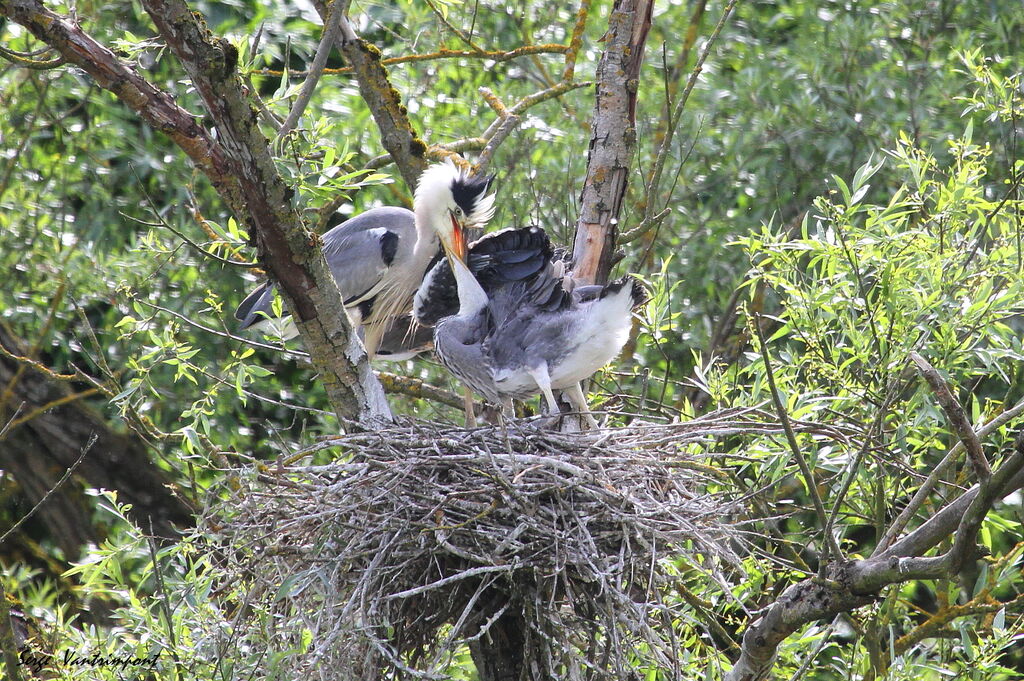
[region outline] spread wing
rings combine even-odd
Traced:
[[[510,283],[525,280],[542,271],[546,264],[551,261],[553,253],[549,238],[543,230],[536,227],[506,229],[485,235],[470,246],[467,261],[469,268],[485,292],[489,294]],[[440,258],[429,270],[416,294],[414,302],[414,315],[418,323],[425,326],[433,326],[442,318],[456,314],[458,310],[458,295],[454,276],[446,258]]]

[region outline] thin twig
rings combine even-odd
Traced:
[[[703,69],[704,64],[735,6],[739,0],[730,0],[723,10],[719,20],[704,46],[692,71],[686,85],[671,114],[665,134],[657,153],[646,191],[649,198],[645,203],[641,225],[647,224],[644,231],[658,222],[650,217],[654,210],[654,203],[660,184],[665,165],[677,127],[690,96]],[[636,228],[629,232],[632,241],[644,232]],[[695,21],[703,12],[694,12]]]
[[[381,65],[388,66],[406,63],[463,58],[479,59],[497,62],[503,62],[535,54],[565,54],[568,49],[565,45],[551,44],[525,46],[508,51],[486,51],[478,52],[467,50],[457,50],[441,49],[436,52],[387,58],[381,60]],[[262,75],[280,78],[286,74],[283,70],[264,68],[248,72],[252,75]],[[324,75],[349,75],[353,73],[353,67],[323,68]],[[309,75],[309,71],[288,71],[287,76],[292,77],[305,77]]]
[[[278,131],[276,139],[280,140],[287,136],[295,127],[310,101],[325,67],[331,51],[341,31],[342,18],[348,7],[349,0],[334,0],[330,5],[322,36],[314,57],[313,63],[291,110]]]
[[[0,537],[0,545],[15,532],[41,508],[45,502],[63,486],[84,460],[86,455],[98,438],[98,436],[95,432],[90,435],[90,439],[81,450],[79,455],[75,462],[67,469],[59,481],[52,487],[44,495],[34,506]]]
[[[435,15],[442,23],[446,27],[462,41],[468,45],[474,52],[479,53],[485,51],[474,43],[471,38],[451,23],[448,20],[444,13],[439,10],[431,0],[425,0],[427,5]]]
[[[801,451],[775,381],[770,356],[768,352],[766,340],[760,327],[761,315],[754,313],[753,325],[759,341],[760,351],[765,367],[765,374],[777,413],[782,424],[788,443],[804,479],[805,486],[811,498],[824,535],[823,555],[819,565],[823,574],[827,566],[829,554],[836,560],[841,560],[843,555],[834,537],[828,533],[828,519],[817,486],[816,480]]]
[[[234,266],[246,268],[259,268],[260,264],[246,261],[239,261],[233,260],[219,256],[207,250],[200,244],[194,241],[164,220],[157,212],[156,214],[160,222],[154,223],[137,218],[119,210],[118,213],[123,217],[138,224],[150,227],[158,228],[162,227],[171,232],[202,255],[224,264]]]

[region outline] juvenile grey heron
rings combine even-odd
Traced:
[[[433,259],[439,256],[438,233],[456,223],[460,229],[483,227],[493,214],[495,197],[487,194],[491,178],[473,177],[449,160],[428,167],[420,177],[414,198],[414,211],[396,207],[373,208],[342,223],[322,235],[323,251],[355,328],[362,328],[364,344],[371,359],[377,355],[394,358],[404,354],[402,347],[382,342],[392,322],[410,311],[415,293]],[[275,284],[266,282],[246,297],[234,313],[242,329],[270,324]],[[280,325],[282,337],[291,338],[298,334],[293,324]],[[414,343],[410,351],[420,347]]]
[[[504,285],[534,277],[549,264],[552,258],[550,242],[546,234],[538,228],[530,227],[517,229],[511,228],[487,234],[467,247],[467,266],[485,293],[489,294]],[[424,327],[432,327],[442,318],[456,314],[459,309],[458,287],[447,258],[439,258],[425,276],[414,298],[413,316],[417,324]]]
[[[565,275],[563,261],[551,259],[552,249],[544,231],[527,227],[531,236],[543,240],[546,263],[533,277],[519,278],[486,291],[466,263],[465,243],[459,226],[452,218],[438,233],[457,286],[458,311],[438,321],[434,328],[435,351],[442,363],[467,385],[510,414],[512,399],[524,399],[541,392],[551,413],[560,411],[552,391],[561,389],[592,428],[598,425],[587,405],[580,383],[619,354],[630,333],[632,310],[646,302],[646,292],[635,278],[627,276],[609,284],[574,287],[571,278]]]

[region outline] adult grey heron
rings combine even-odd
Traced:
[[[546,233],[537,228],[524,228],[524,237],[542,241],[546,265],[532,277],[519,278],[486,291],[466,263],[465,242],[458,223],[450,219],[438,234],[457,286],[458,306],[456,313],[439,320],[434,328],[435,351],[442,363],[466,384],[510,415],[512,399],[524,399],[541,392],[551,413],[560,411],[552,391],[561,389],[592,428],[598,425],[587,405],[580,383],[619,354],[630,333],[632,310],[646,302],[646,292],[636,279],[628,276],[608,284],[574,287],[571,277],[566,276],[563,261],[554,258]]]
[[[460,230],[484,226],[493,214],[495,197],[487,194],[491,178],[474,177],[449,160],[429,167],[421,174],[414,197],[414,211],[396,207],[374,208],[345,221],[322,235],[323,252],[338,286],[354,327],[361,329],[364,344],[371,359],[382,349],[389,350],[385,335],[393,321],[410,311],[415,294],[429,265],[439,254],[438,234],[456,224]],[[272,325],[274,283],[266,282],[246,297],[234,313],[242,328]],[[298,334],[293,323],[279,326],[282,337],[291,338]],[[404,355],[400,346],[379,354],[383,357]]]

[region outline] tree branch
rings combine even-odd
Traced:
[[[610,16],[605,49],[597,70],[597,90],[587,172],[581,198],[581,207],[573,248],[573,277],[583,283],[605,282],[610,272],[616,236],[616,225],[626,190],[632,154],[636,144],[635,111],[640,69],[643,61],[644,48],[651,21],[653,0],[616,0]]]
[[[500,62],[510,61],[520,57],[541,54],[568,54],[569,48],[559,44],[543,44],[539,45],[528,45],[505,51],[498,50],[490,51],[456,50],[442,48],[433,52],[398,56],[381,59],[381,65],[388,66],[409,63],[457,58],[466,58]],[[248,71],[245,75],[260,75],[280,78],[286,75],[282,69],[261,68]],[[323,69],[323,75],[349,75],[355,73],[351,66]],[[287,75],[292,78],[304,78],[310,74],[311,70],[288,70]]]
[[[294,128],[309,102],[313,94],[326,66],[330,52],[340,33],[341,27],[341,21],[348,5],[348,0],[334,0],[329,9],[325,21],[323,33],[315,54],[313,63],[299,93],[288,115],[278,130],[277,135],[279,139],[284,137]]]
[[[283,182],[275,168],[265,138],[257,127],[257,115],[246,98],[236,72],[237,50],[225,40],[214,37],[181,0],[152,0],[144,4],[170,48],[177,54],[218,127],[219,141],[215,142],[188,112],[176,105],[170,95],[155,87],[70,21],[44,8],[39,0],[0,0],[0,12],[24,27],[80,67],[144,118],[150,125],[168,135],[208,177],[231,211],[248,222],[263,262],[280,285],[339,419],[366,421],[391,418],[383,392],[371,371],[360,342],[349,326],[337,288],[315,240],[302,226],[290,202],[294,191]]]
[[[919,579],[936,579],[955,573],[973,545],[978,528],[994,502],[1024,486],[1024,437],[1018,437],[1014,452],[986,483],[980,483],[941,510],[908,537],[881,554],[867,559],[833,563],[828,579],[815,578],[802,581],[787,588],[780,597],[765,610],[765,614],[749,626],[743,636],[740,656],[723,681],[759,681],[770,673],[777,648],[784,640],[804,625],[870,604],[879,590],[889,585]],[[955,532],[954,545],[946,554],[934,557],[920,556]]]
[[[339,419],[369,422],[391,418],[384,395],[370,368],[363,348],[348,322],[338,290],[317,241],[303,226],[291,202],[294,191],[279,176],[269,151],[267,140],[257,125],[258,116],[245,95],[236,69],[237,51],[228,41],[212,36],[196,13],[192,13],[183,0],[145,0],[143,4],[167,43],[183,65],[218,128],[219,139],[243,190],[239,202],[232,205],[236,212],[248,218],[262,262],[278,282]]]
[[[915,493],[911,500],[888,529],[876,548],[872,555],[879,554],[886,550],[903,530],[925,501],[951,463],[957,459],[964,448],[962,439],[954,445],[945,456],[931,471],[928,476]],[[1006,423],[1024,412],[1024,399],[1020,399],[1015,405],[993,418],[978,429],[977,438],[984,438]]]
[[[338,48],[352,68],[358,83],[360,94],[370,110],[380,132],[382,144],[395,163],[407,186],[411,191],[415,189],[419,177],[426,165],[427,144],[417,136],[398,92],[391,84],[387,70],[383,64],[381,53],[376,47],[357,36],[346,17],[340,16],[341,33],[337,40]],[[322,17],[325,12],[324,4],[318,0],[315,4]]]
[[[919,372],[929,385],[936,396],[948,419],[967,451],[969,460],[979,481],[986,482],[991,475],[991,470],[980,442],[964,412],[962,407],[953,396],[948,386],[935,369],[919,353],[911,352],[910,357],[916,366]]]

